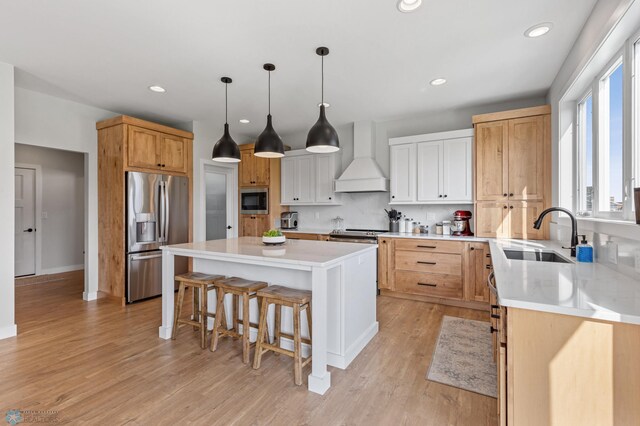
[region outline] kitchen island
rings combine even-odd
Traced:
[[[167,339],[171,338],[174,310],[174,256],[192,257],[194,271],[266,281],[270,285],[279,285],[312,291],[312,371],[308,378],[308,390],[324,395],[330,386],[330,374],[327,370],[327,365],[345,369],[378,332],[378,323],[376,317],[376,265],[377,245],[301,240],[288,240],[283,246],[265,246],[258,237],[242,237],[231,239],[181,244],[161,247],[163,251],[162,296],[162,325],[159,330],[160,338]],[[292,319],[290,314],[282,318],[284,331],[291,331]],[[257,319],[257,305],[251,305],[251,317]],[[292,342],[283,338],[282,346],[291,350]],[[211,299],[208,304],[211,308],[216,303]],[[250,336],[255,340],[255,329]]]

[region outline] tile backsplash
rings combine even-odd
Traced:
[[[329,230],[333,228],[332,219],[338,216],[343,217],[345,228],[371,229],[388,229],[388,219],[384,209],[390,210],[389,201],[389,192],[375,192],[373,193],[345,193],[341,194],[342,205],[334,206],[291,206],[290,210],[299,212],[299,229],[312,228]],[[448,219],[452,219],[453,212],[460,209],[473,211],[473,204],[462,204],[458,205],[396,205],[392,207],[418,222],[431,226],[430,230],[435,223]]]

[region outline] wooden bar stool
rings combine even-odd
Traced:
[[[241,338],[243,346],[243,363],[249,363],[250,344],[250,327],[258,328],[258,324],[250,322],[250,314],[249,303],[251,299],[257,298],[256,292],[267,287],[268,283],[264,282],[243,279],[235,277],[230,278],[217,280],[215,283],[217,291],[217,296],[216,319],[213,327],[210,351],[216,351],[219,337],[228,336],[235,338],[233,339]],[[233,304],[232,310],[233,326],[229,331],[226,325],[226,320],[224,302],[224,298],[226,294],[233,294]],[[242,300],[242,333],[240,333],[238,316],[239,312],[240,297]],[[258,306],[260,311],[260,305],[258,300]]]
[[[215,289],[214,281],[225,278],[221,275],[212,275],[195,272],[188,272],[174,277],[180,283],[174,315],[174,319],[172,333],[172,339],[175,340],[177,336],[179,326],[182,324],[189,324],[194,326],[194,330],[200,330],[201,346],[204,350],[206,346],[207,322],[209,317],[216,318],[215,314],[208,311],[208,292]],[[187,288],[193,289],[193,315],[192,319],[187,319],[181,318],[185,292]]]
[[[296,385],[302,385],[302,368],[312,360],[311,355],[303,361],[301,351],[301,342],[311,345],[311,291],[293,289],[281,286],[271,286],[256,292],[260,300],[260,319],[253,368],[256,369],[260,368],[262,355],[268,351],[287,355],[294,358],[294,379]],[[270,304],[275,304],[275,321],[274,344],[264,343],[264,338],[267,331],[267,312]],[[281,311],[283,306],[291,307],[293,311],[293,335],[281,332]],[[309,332],[309,339],[301,337],[300,317],[301,311],[306,309]],[[289,351],[280,347],[280,340],[282,336],[292,339],[294,343],[294,351]]]

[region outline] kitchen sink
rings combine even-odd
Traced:
[[[504,249],[503,251],[508,259],[516,260],[533,261],[545,262],[564,263],[571,263],[571,261],[561,256],[554,252],[534,251],[530,251],[514,250]]]

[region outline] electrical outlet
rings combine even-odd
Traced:
[[[607,259],[608,262],[612,263],[617,265],[618,261],[618,247],[617,243],[609,241],[606,245]]]

